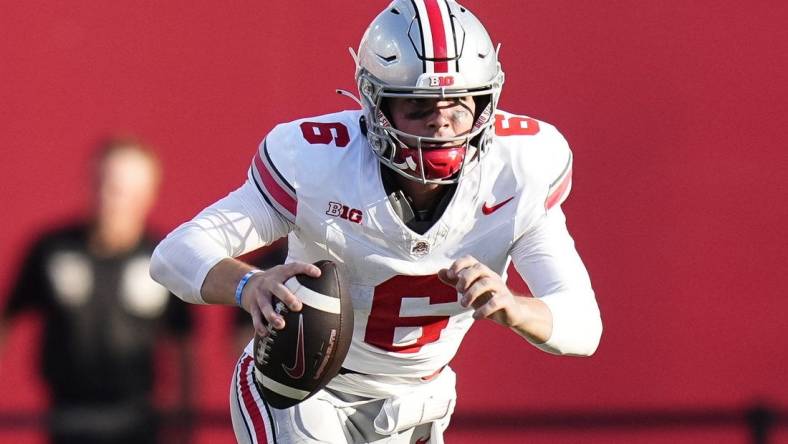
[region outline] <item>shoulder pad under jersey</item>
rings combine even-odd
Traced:
[[[543,205],[545,211],[563,203],[568,196],[571,188],[572,168],[572,153],[567,142],[560,132],[551,124],[525,116],[519,116],[500,111],[496,118],[496,145],[502,150],[501,154],[510,162],[513,174],[519,183],[542,189]]]
[[[322,178],[335,174],[339,165],[350,153],[359,148],[359,141],[367,142],[359,126],[360,111],[344,111],[336,113],[301,119],[277,125],[260,144],[249,171],[249,178],[257,187],[266,201],[284,217],[292,223],[296,221],[299,194],[310,184],[321,183]]]

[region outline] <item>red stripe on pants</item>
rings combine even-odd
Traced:
[[[254,431],[253,432],[256,437],[258,444],[268,443],[267,439],[263,417],[263,413],[255,400],[250,386],[248,373],[250,365],[252,365],[253,360],[250,356],[246,356],[241,363],[241,371],[238,376],[241,389],[242,400],[250,417]]]

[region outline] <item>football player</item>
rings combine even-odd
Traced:
[[[266,322],[281,330],[285,323],[271,306],[278,300],[297,312],[302,304],[282,283],[299,272],[316,277],[319,271],[309,263],[325,258],[339,263],[350,285],[355,321],[352,343],[341,372],[318,394],[286,410],[271,408],[256,387],[251,343],[241,357],[232,379],[231,406],[234,429],[239,443],[441,442],[455,404],[455,376],[448,364],[474,320],[489,319],[514,331],[535,346],[549,353],[588,356],[596,350],[602,330],[599,312],[586,269],[576,251],[560,206],[571,190],[572,154],[563,136],[550,124],[496,109],[504,79],[495,48],[483,25],[465,7],[448,0],[395,0],[372,21],[354,55],[361,110],[311,117],[276,126],[263,140],[253,158],[246,183],[172,232],[155,250],[152,275],[188,302],[218,304],[238,304],[250,314],[257,333],[266,335]],[[288,263],[261,272],[233,258],[288,235]],[[536,297],[517,296],[506,286],[505,273],[511,260]]]

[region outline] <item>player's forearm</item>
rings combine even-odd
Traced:
[[[548,341],[552,333],[553,325],[551,312],[545,303],[536,298],[520,296],[516,296],[517,303],[520,308],[520,319],[513,324],[510,328],[518,334],[530,342],[536,344],[542,344]]]
[[[202,299],[202,291],[207,275],[219,262],[231,257],[237,257],[247,252],[268,244],[287,234],[288,224],[263,201],[254,186],[248,183],[205,209],[192,220],[178,227],[161,242],[154,252],[151,263],[151,276],[183,300],[192,303],[233,303],[233,300],[226,300],[226,294],[219,288],[217,298],[211,298],[210,302]],[[209,290],[213,295],[213,286]]]
[[[585,356],[593,354],[598,346],[602,330],[600,315],[588,273],[574,246],[574,242],[566,228],[564,216],[559,207],[549,211],[527,235],[520,238],[513,247],[511,253],[515,266],[526,281],[530,290],[550,313],[552,327],[549,337],[546,341],[531,341],[540,349],[553,354]]]
[[[204,236],[196,230],[192,230],[187,227],[182,226],[160,243],[156,248],[151,258],[150,273],[152,278],[167,288],[174,294],[186,302],[201,304],[209,303],[201,298],[201,289],[207,275],[216,264],[228,256],[223,249],[213,244],[210,240],[203,242]]]
[[[595,300],[593,291],[589,288],[564,291],[547,295],[538,299],[550,310],[552,321],[552,331],[548,340],[542,343],[534,343],[538,348],[550,353],[563,355],[586,356],[592,355],[598,347],[602,332],[602,324],[599,309]]]
[[[216,264],[207,274],[201,288],[201,295],[206,304],[215,304],[232,305],[236,304],[235,297],[235,292],[240,281],[247,272],[253,269],[253,267],[241,261],[231,258],[225,258]]]

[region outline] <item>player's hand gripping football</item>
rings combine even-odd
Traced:
[[[510,290],[501,276],[471,256],[465,256],[455,261],[448,269],[440,270],[438,276],[446,284],[455,287],[461,295],[460,303],[463,307],[474,307],[473,317],[478,320],[485,318],[490,319],[499,324],[513,329],[521,335],[534,342],[545,342],[550,337],[552,330],[552,315],[544,303],[535,298],[516,296]]]
[[[275,299],[283,302],[290,311],[301,311],[302,303],[283,283],[297,274],[304,274],[316,278],[320,276],[321,272],[319,268],[312,264],[297,262],[292,262],[287,264],[277,266],[253,275],[243,290],[241,301],[241,307],[251,314],[255,331],[258,335],[263,336],[267,335],[266,322],[271,324],[274,329],[281,330],[285,325],[285,319],[274,310]]]

